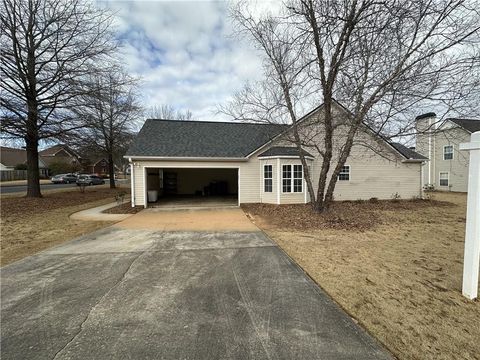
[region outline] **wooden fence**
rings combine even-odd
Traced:
[[[0,181],[8,181],[19,180],[23,180],[27,179],[27,170],[0,170]]]

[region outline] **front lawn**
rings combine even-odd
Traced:
[[[318,215],[310,212],[301,205],[291,206],[280,206],[256,205],[243,207],[248,215],[329,294],[342,307],[400,359],[478,359],[480,355],[480,301],[471,302],[461,296],[466,199],[466,194],[444,193],[433,193],[433,201],[363,202],[337,203],[332,211],[325,215]]]
[[[93,231],[111,224],[107,222],[73,221],[68,216],[75,212],[116,201],[115,196],[120,190],[98,187],[88,187],[83,194],[76,188],[67,191],[45,192],[43,198],[33,199],[15,196],[1,196],[1,266],[48,248],[86,233]]]

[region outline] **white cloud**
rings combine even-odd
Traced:
[[[226,2],[210,1],[118,1],[104,3],[117,13],[117,28],[124,45],[121,56],[129,71],[143,78],[141,89],[145,106],[169,104],[179,109],[190,109],[196,118],[203,120],[224,120],[220,115],[215,114],[216,106],[223,103],[248,80],[258,79],[261,75],[261,61],[259,55],[251,45],[232,36],[233,28],[228,17]]]

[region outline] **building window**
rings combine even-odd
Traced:
[[[440,186],[449,186],[449,173],[447,172],[440,172],[439,176],[439,180]]]
[[[452,160],[453,158],[453,145],[447,145],[443,147],[443,156],[444,160]]]
[[[300,193],[303,191],[303,185],[302,187],[303,181],[303,172],[302,165],[293,165],[293,192]]]
[[[349,181],[350,179],[350,166],[348,165],[344,165],[346,166],[343,166],[339,174],[338,175],[338,180],[341,181]]]
[[[288,193],[292,192],[299,193],[303,192],[303,169],[302,165],[282,165],[282,193]]]
[[[272,165],[264,165],[264,192],[272,192],[273,190],[273,170]]]
[[[287,193],[291,192],[291,187],[292,189],[291,182],[291,175],[292,177],[291,165],[283,165],[282,168],[282,192]]]

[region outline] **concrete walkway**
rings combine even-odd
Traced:
[[[191,359],[199,360],[232,359],[306,359],[393,359],[388,353],[344,312],[320,289],[269,239],[261,231],[190,231],[129,228],[123,223],[90,234],[4,267],[1,273],[1,339],[2,359]]]
[[[92,221],[121,221],[127,219],[134,214],[111,214],[103,213],[103,211],[114,207],[119,205],[116,201],[108,204],[88,209],[74,213],[69,217],[73,220]]]

